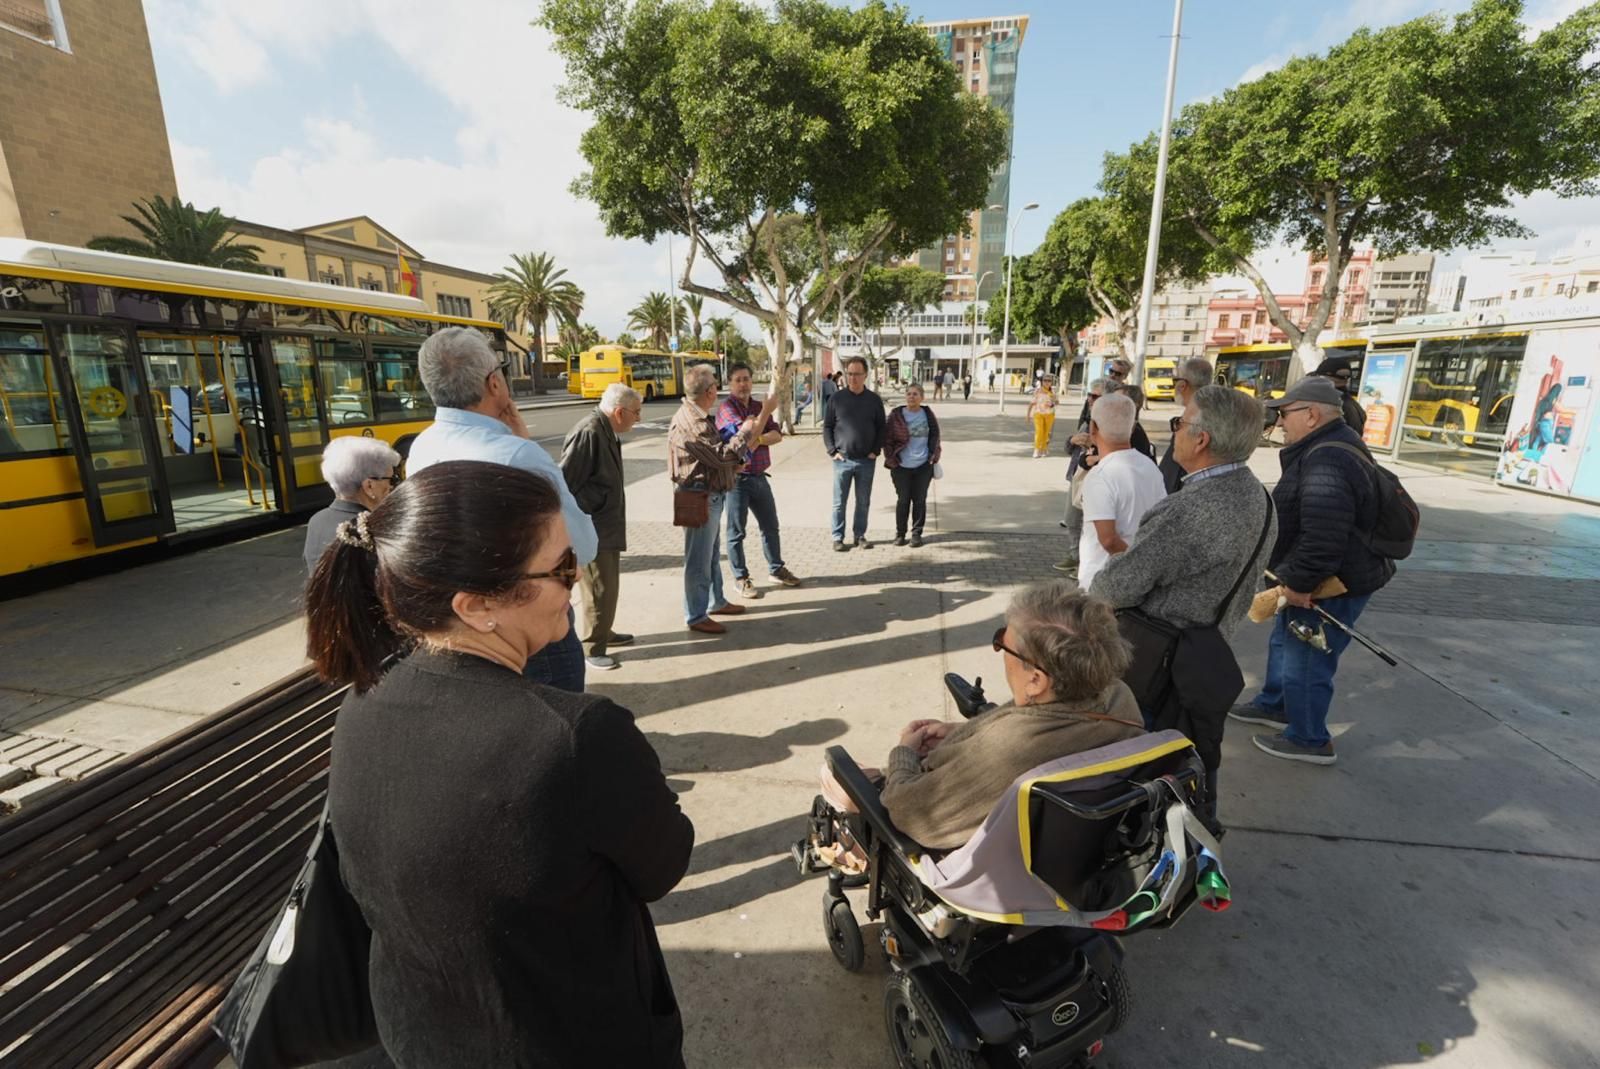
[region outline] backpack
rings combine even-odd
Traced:
[[[1371,531],[1360,532],[1364,543],[1375,554],[1393,560],[1405,559],[1412,552],[1420,523],[1420,510],[1395,473],[1377,464],[1365,449],[1346,442],[1332,441],[1313,446],[1312,452],[1327,447],[1339,448],[1356,456],[1373,473],[1378,502],[1376,521]]]

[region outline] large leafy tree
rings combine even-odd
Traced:
[[[785,413],[790,396],[789,338],[841,299],[871,261],[913,251],[963,227],[967,212],[983,205],[993,169],[1004,159],[1008,138],[1003,116],[984,99],[962,91],[959,76],[932,38],[901,9],[872,0],[853,10],[814,0],[777,0],[770,9],[732,0],[545,0],[541,16],[567,66],[566,101],[594,118],[580,145],[590,168],[574,188],[595,202],[610,234],[651,240],[670,232],[689,237],[681,287],[750,315],[764,326]],[[822,286],[789,275],[798,230],[811,237],[809,264]],[[714,285],[695,280],[693,270],[704,261],[718,277]]]
[[[875,353],[880,360],[893,355],[903,347],[910,318],[940,304],[944,283],[943,274],[912,266],[889,267],[873,265],[866,268],[850,304],[850,321],[859,331],[864,345],[870,347],[870,338],[876,333],[880,339],[884,327],[892,325],[897,327],[898,343],[892,348]]]
[[[707,319],[705,325],[710,333],[710,339],[716,352],[722,353],[726,351],[725,347],[728,340],[736,333],[734,321],[731,317],[721,317],[715,316]]]
[[[665,350],[672,333],[674,319],[683,320],[681,303],[661,292],[651,292],[634,309],[630,310],[628,326],[648,338],[652,347]]]
[[[543,253],[513,254],[511,264],[496,276],[488,291],[491,313],[510,330],[522,328],[534,336],[538,359],[531,362],[535,393],[544,391],[543,363],[546,358],[545,323],[553,314],[559,323],[576,319],[582,308],[585,294],[576,284],[564,278],[566,269],[557,268],[552,257]]]
[[[121,216],[140,237],[98,236],[89,239],[88,247],[103,251],[219,268],[259,272],[260,246],[243,243],[230,233],[235,221],[215,208],[201,213],[192,203],[157,195],[133,204],[135,215]]]
[[[1069,358],[1077,352],[1077,334],[1101,315],[1090,297],[1086,278],[1060,269],[1046,250],[1017,257],[1012,280],[1011,305],[1011,329],[1014,337],[1053,335],[1059,337]],[[999,339],[1004,328],[1004,290],[1003,286],[987,307],[987,326],[990,338]]]
[[[1529,235],[1508,212],[1514,197],[1544,188],[1566,195],[1593,194],[1600,152],[1600,79],[1593,56],[1600,43],[1600,5],[1589,4],[1552,30],[1532,37],[1521,22],[1521,0],[1480,0],[1453,20],[1434,14],[1381,30],[1363,29],[1324,55],[1295,58],[1278,70],[1184,110],[1174,129],[1167,213],[1183,221],[1234,271],[1252,279],[1274,323],[1297,347],[1308,370],[1317,358],[1316,341],[1337,304],[1341,276],[1356,243],[1372,243],[1381,255],[1476,246],[1497,238]],[[1293,322],[1250,257],[1254,249],[1284,239],[1300,244],[1324,264],[1327,281],[1305,322]],[[1154,137],[1107,163],[1127,189],[1147,196],[1154,177]]]

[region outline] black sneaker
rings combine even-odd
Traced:
[[[913,548],[920,548],[923,544],[923,540],[920,534],[913,534],[910,541],[910,546]]]
[[[833,550],[836,552],[845,552],[849,550],[850,546],[842,541],[837,540],[833,542]]]
[[[859,548],[866,549],[873,548],[873,543],[864,537],[856,537],[854,545]]]
[[[898,546],[906,546],[906,538],[904,534],[900,534],[895,537],[893,545]]]
[[[1309,747],[1300,745],[1288,740],[1282,732],[1273,734],[1257,734],[1252,736],[1252,741],[1257,748],[1268,755],[1282,759],[1327,766],[1335,764],[1337,759],[1331,743],[1326,743],[1319,747]]]
[[[1287,727],[1289,722],[1286,715],[1261,708],[1252,704],[1234,705],[1228,714],[1229,718],[1242,722],[1262,725],[1282,729]]]

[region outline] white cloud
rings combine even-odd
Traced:
[[[475,0],[448,19],[428,0],[366,0],[349,4],[282,3],[244,5],[218,0],[146,0],[151,33],[181,39],[182,49],[223,95],[286,77],[284,67],[313,53],[346,56],[374,41],[394,53],[421,90],[444,97],[461,121],[452,144],[408,144],[404,131],[373,131],[359,85],[346,103],[303,118],[299,129],[285,131],[274,117],[260,116],[262,154],[241,178],[204,147],[204,130],[172,131],[174,162],[184,197],[252,221],[293,228],[357,214],[369,214],[435,260],[482,271],[499,271],[513,252],[547,251],[587,293],[585,318],[610,335],[625,329],[626,312],[649,290],[667,288],[664,249],[606,237],[594,205],[570,194],[570,184],[584,166],[577,142],[588,121],[555,100],[562,68],[544,32],[528,25],[535,9],[520,0]],[[226,54],[240,42],[256,42],[223,62],[201,58]]]

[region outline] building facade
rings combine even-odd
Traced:
[[[1194,286],[1171,287],[1156,294],[1153,299],[1146,348],[1147,358],[1179,360],[1203,355],[1209,305],[1213,291],[1209,282]]]
[[[177,188],[149,37],[140,0],[0,0],[0,236],[81,246],[96,235],[127,232],[121,217],[131,212],[133,201],[157,195],[175,197]]]
[[[1008,132],[1007,157],[993,175],[985,205],[991,206],[969,213],[967,234],[948,234],[940,244],[923,250],[912,258],[919,267],[945,275],[945,302],[988,301],[1002,288],[1009,210],[1012,133]],[[1009,129],[1014,129],[1015,95],[1019,53],[1029,20],[1026,15],[929,23],[926,27],[959,73],[963,91],[986,97],[1007,116]]]

